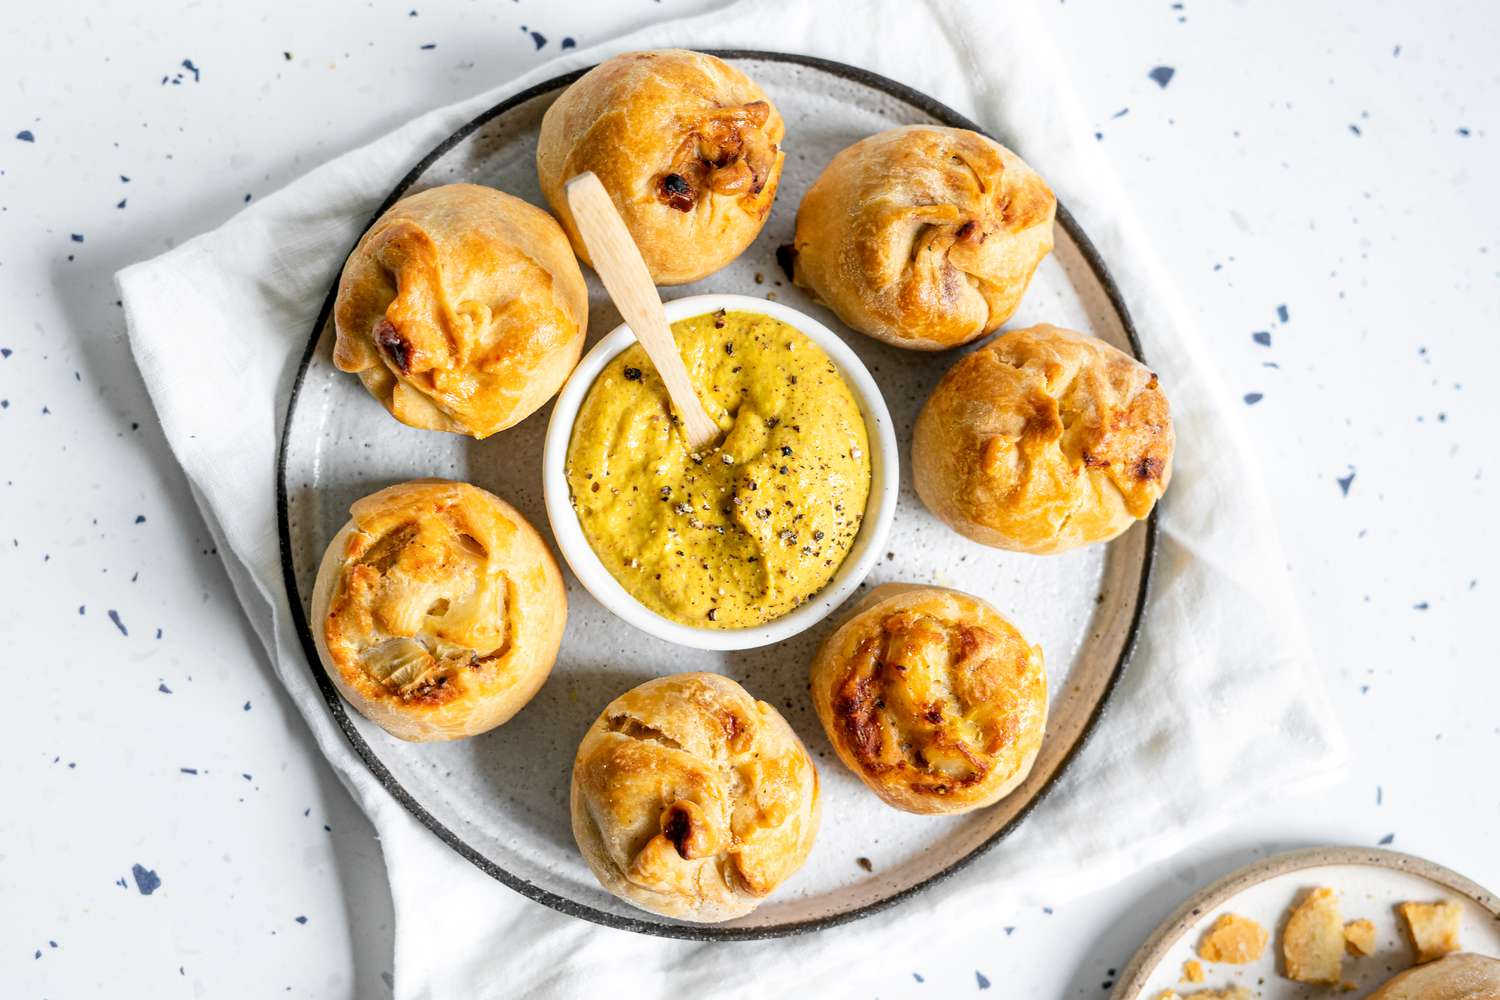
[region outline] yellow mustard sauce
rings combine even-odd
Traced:
[[[709,414],[728,433],[706,453],[690,455],[663,384],[638,343],[610,361],[592,385],[575,421],[565,471],[583,533],[610,573],[640,602],[667,618],[692,626],[727,629],[755,626],[783,616],[819,591],[835,574],[858,534],[870,488],[869,445],[861,410],[831,359],[799,330],[762,314],[722,311],[676,322],[672,328],[687,370]]]

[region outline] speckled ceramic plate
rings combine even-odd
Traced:
[[[1138,525],[1110,545],[1045,559],[971,545],[930,517],[912,490],[905,453],[898,514],[884,556],[864,587],[890,581],[933,582],[989,598],[1045,650],[1052,696],[1047,739],[1028,781],[994,808],[955,818],[918,817],[891,810],[874,797],[836,760],[806,697],[807,664],[832,622],[772,646],[744,652],[709,653],[680,648],[647,636],[609,614],[569,575],[569,619],[560,659],[542,692],[511,723],[483,736],[458,743],[411,745],[394,740],[347,708],[318,665],[304,617],[319,558],[356,498],[397,481],[428,475],[467,480],[502,495],[547,533],[540,478],[542,443],[551,406],[485,442],[407,428],[390,418],[354,379],[331,366],[331,290],[290,399],[280,459],[280,524],[286,582],[310,664],[338,724],[372,772],[418,820],[480,869],[530,898],[579,917],[641,932],[698,939],[765,937],[817,929],[874,912],[930,885],[1001,842],[1053,783],[1095,723],[1127,660],[1143,608],[1154,537],[1154,521]],[[752,915],[718,927],[685,925],[630,908],[601,890],[577,853],[568,824],[568,787],[575,746],[597,713],[616,695],[650,677],[689,669],[722,671],[783,712],[819,762],[824,799],[822,830],[808,864]],[[774,249],[790,239],[801,194],[837,151],[874,131],[915,122],[977,127],[921,94],[857,69],[802,57],[735,51],[724,54],[764,86],[786,119],[788,155],[775,208],[760,238],[735,264],[695,285],[667,290],[669,298],[716,290],[767,296],[811,313],[845,337],[880,384],[905,452],[918,408],[957,355],[902,352],[848,331],[784,279]],[[533,167],[540,116],[576,73],[520,93],[468,124],[424,159],[389,197],[456,180],[489,184],[544,206]],[[1136,355],[1140,352],[1123,305],[1100,259],[1070,216],[1059,207],[1056,252],[1042,264],[1014,326],[1046,321],[1091,332]],[[618,315],[590,273],[590,345],[618,323]]]
[[[1199,891],[1162,923],[1132,959],[1119,979],[1111,1000],[1153,1000],[1169,988],[1189,997],[1197,990],[1244,986],[1259,1000],[1288,1000],[1331,995],[1327,988],[1298,983],[1284,977],[1281,956],[1281,932],[1290,909],[1306,889],[1325,886],[1339,893],[1344,921],[1365,918],[1376,924],[1376,953],[1360,958],[1345,956],[1344,977],[1354,988],[1336,995],[1357,1000],[1414,963],[1414,956],[1395,908],[1401,902],[1457,901],[1463,909],[1461,943],[1465,951],[1500,957],[1500,899],[1468,879],[1430,861],[1402,853],[1374,848],[1320,847],[1288,852],[1254,863]],[[1270,943],[1258,961],[1244,965],[1204,964],[1205,981],[1198,984],[1181,983],[1184,962],[1193,957],[1203,932],[1225,911],[1253,918],[1271,933]]]

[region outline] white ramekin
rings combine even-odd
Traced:
[[[556,400],[546,434],[543,459],[543,488],[549,522],[566,562],[585,588],[604,606],[630,624],[654,636],[683,646],[711,650],[751,649],[784,640],[818,623],[849,597],[877,562],[891,527],[897,503],[899,481],[898,454],[891,418],[877,384],[861,361],[839,336],[811,317],[777,302],[735,294],[704,294],[664,303],[669,323],[723,309],[762,314],[793,326],[815,343],[834,361],[864,415],[871,454],[871,485],[861,529],[841,566],[826,586],[793,611],[764,625],[739,629],[709,629],[685,625],[658,615],[629,594],[605,567],[585,537],[570,499],[565,464],[574,423],[586,394],[608,361],[636,342],[635,334],[623,324],[599,341],[578,364]]]

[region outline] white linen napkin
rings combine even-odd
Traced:
[[[1071,99],[1066,69],[1028,3],[836,0],[804,5],[748,0],[723,10],[650,28],[599,47],[569,54],[503,87],[424,116],[362,149],[330,162],[202,237],[118,274],[132,348],[171,446],[182,464],[254,629],[325,754],[380,832],[396,912],[395,987],[398,997],[574,996],[605,982],[614,996],[816,994],[861,951],[895,944],[920,921],[918,936],[991,933],[1007,909],[1060,900],[1110,883],[1193,842],[1262,803],[1336,778],[1346,759],[1291,597],[1252,451],[1167,276],[1144,243],[1131,207]],[[279,562],[273,466],[280,421],[305,337],[346,253],[380,201],[416,160],[475,114],[531,84],[622,50],[670,46],[780,48],[845,61],[905,82],[966,114],[1011,145],[1044,175],[1095,242],[1124,292],[1151,364],[1169,390],[1178,436],[1174,481],[1164,503],[1155,580],[1136,657],[1096,734],[1059,785],[1003,845],[955,878],[879,916],[812,935],[771,942],[699,944],[654,939],[595,926],[532,903],[476,871],[412,819],[372,778],[334,727],[292,628]]]

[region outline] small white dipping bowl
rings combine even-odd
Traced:
[[[585,588],[602,604],[626,622],[654,636],[685,646],[708,650],[735,650],[759,647],[787,639],[818,623],[849,597],[876,564],[892,525],[898,497],[899,461],[890,413],[873,378],[854,352],[832,331],[807,315],[776,302],[735,294],[704,294],[665,302],[666,319],[673,322],[721,310],[761,314],[793,326],[820,347],[835,363],[864,415],[871,454],[871,484],[864,517],[852,548],[829,583],[792,612],[759,626],[739,629],[711,629],[684,625],[659,615],[631,596],[607,569],[586,539],[571,501],[565,467],[573,428],[580,406],[604,367],[638,338],[623,324],[599,341],[578,364],[556,400],[546,434],[543,459],[544,498],[551,527],[566,562]]]

